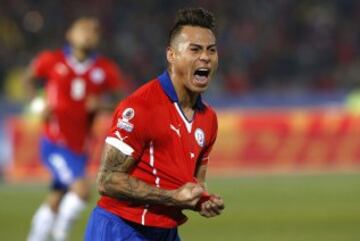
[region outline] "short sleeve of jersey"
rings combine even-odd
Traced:
[[[32,61],[31,65],[35,73],[36,77],[41,78],[47,78],[54,62],[54,54],[50,51],[43,51]]]
[[[214,114],[213,122],[212,127],[212,134],[210,138],[209,137],[209,141],[204,150],[201,156],[201,160],[200,161],[202,166],[208,164],[209,158],[210,153],[215,143],[217,137],[218,125],[216,114]]]
[[[145,146],[147,142],[148,138],[146,123],[148,123],[148,111],[144,105],[138,101],[126,99],[120,103],[115,112],[113,118],[112,125],[108,134],[105,141],[108,144],[113,146],[126,155],[131,155],[135,159],[139,159],[143,152]]]

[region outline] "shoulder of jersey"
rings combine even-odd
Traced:
[[[62,49],[57,49],[55,50],[54,50],[50,51],[52,50],[49,51],[52,55],[57,57],[64,56],[64,53]]]
[[[51,57],[57,55],[57,53],[60,51],[56,50],[45,49],[45,50],[40,51],[38,54],[38,56],[42,56]]]
[[[156,79],[154,79],[144,84],[137,89],[130,95],[125,98],[122,102],[127,102],[136,103],[141,105],[147,108],[150,108],[162,101],[161,94],[161,90],[158,88],[160,87]]]
[[[155,79],[153,79],[142,85],[131,94],[130,96],[148,101],[149,100],[157,99],[161,96],[158,95],[161,94],[161,88],[157,80]]]
[[[117,63],[111,59],[106,57],[107,56],[104,56],[100,54],[99,53],[96,57],[96,60],[97,64],[107,66],[117,66]]]
[[[39,53],[36,58],[38,62],[39,61],[46,62],[47,64],[51,63],[55,63],[55,62],[60,60],[63,59],[63,54],[61,50],[52,50],[46,49],[48,50],[44,50]]]
[[[204,106],[205,104],[205,111],[210,112],[208,113],[212,114],[216,116],[216,113],[214,109],[210,104],[203,100],[202,99]]]

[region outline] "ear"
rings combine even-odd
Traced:
[[[167,46],[167,53],[166,51],[167,57],[167,61],[171,64],[174,62],[175,58],[175,52],[173,48],[169,46],[168,48]]]

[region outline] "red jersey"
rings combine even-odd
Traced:
[[[200,164],[207,164],[210,151],[215,141],[217,132],[217,118],[215,113],[209,106],[205,105],[199,96],[196,105],[196,110],[192,121],[187,120],[182,111],[173,85],[167,72],[144,85],[131,95],[122,101],[117,108],[113,117],[112,127],[105,141],[127,155],[131,155],[138,161],[136,167],[131,171],[130,175],[159,188],[170,190],[176,189],[188,182],[197,182],[195,177],[196,167]],[[102,196],[98,202],[99,206],[123,218],[142,225],[169,228],[175,227],[185,222],[186,217],[179,208],[162,205],[139,205],[105,196]]]
[[[44,130],[45,134],[48,138],[56,143],[64,145],[73,151],[79,153],[84,151],[85,142],[90,129],[89,113],[85,106],[86,100],[88,96],[98,96],[107,91],[120,89],[122,83],[120,71],[116,65],[108,59],[97,55],[95,55],[80,63],[71,55],[70,48],[66,48],[62,50],[53,51],[45,51],[39,54],[32,64],[36,77],[45,80],[45,90],[47,102],[52,112],[50,118],[45,124]]]

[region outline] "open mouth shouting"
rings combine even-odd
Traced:
[[[194,79],[195,85],[199,86],[200,87],[204,87],[208,85],[210,72],[210,68],[203,67],[199,67],[201,68],[196,69],[194,73]]]

